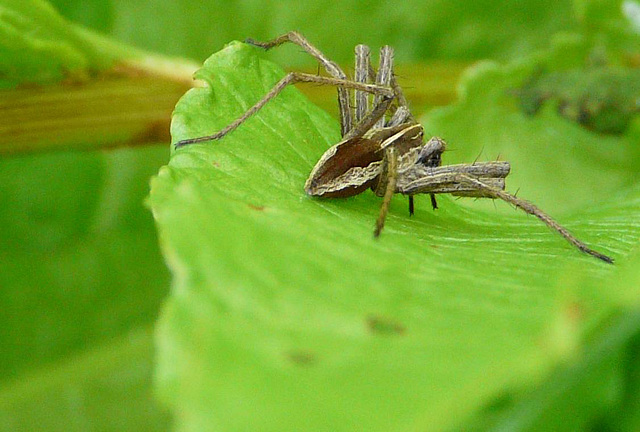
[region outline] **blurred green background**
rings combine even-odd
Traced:
[[[170,286],[170,275],[161,256],[151,213],[145,206],[149,179],[169,160],[168,131],[170,110],[185,89],[193,68],[231,40],[248,38],[267,39],[292,29],[298,30],[349,70],[355,43],[366,43],[374,47],[389,43],[396,48],[399,71],[410,83],[409,93],[419,113],[453,100],[458,78],[466,66],[479,59],[514,60],[546,47],[552,33],[615,27],[622,2],[533,0],[515,3],[508,1],[314,1],[290,2],[165,0],[134,2],[122,0],[80,0],[74,1],[0,0],[0,77],[4,83],[0,98],[0,205],[0,431],[62,430],[67,431],[171,430],[171,413],[155,401],[152,389],[154,324]],[[286,68],[316,69],[295,47],[275,51],[270,58]],[[150,79],[135,86],[151,98],[135,105],[142,97],[129,86],[136,70]],[[333,107],[333,92],[311,88],[322,106]],[[137,67],[120,72],[119,61],[132,59]],[[72,124],[76,116],[91,128]],[[133,113],[141,113],[130,126]]]
[[[399,62],[418,61],[429,58],[470,60],[488,58],[508,59],[515,55],[521,56],[545,45],[552,33],[576,28],[572,3],[543,0],[514,3],[506,1],[453,1],[438,0],[397,2],[391,1],[317,1],[285,2],[185,1],[171,2],[160,0],[141,2],[113,1],[57,1],[52,2],[65,17],[141,48],[176,56],[184,56],[201,61],[230,41],[249,37],[265,40],[290,30],[297,30],[323,48],[331,58],[343,63],[351,61],[354,46],[359,42],[379,47],[387,43],[395,47]],[[274,53],[274,59],[287,65],[308,64],[308,59],[288,53]]]

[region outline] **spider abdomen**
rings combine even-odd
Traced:
[[[365,138],[359,137],[343,141],[329,148],[320,159],[313,169],[305,185],[305,192],[311,196],[326,197],[347,197],[357,195],[373,185],[380,173],[383,155],[380,151],[380,142]]]

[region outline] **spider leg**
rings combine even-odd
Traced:
[[[403,107],[407,109],[408,112],[408,103],[406,98],[403,93],[402,89],[397,82],[395,75],[395,73],[392,73],[390,82],[391,86],[395,93],[399,108]]]
[[[389,46],[383,46],[380,51],[380,61],[378,70],[375,81],[377,85],[388,87],[390,86],[393,74],[393,64],[394,50]],[[373,127],[380,128],[385,127],[385,120],[382,116]],[[382,96],[376,95],[374,101],[374,105],[378,105],[382,100]]]
[[[250,38],[245,40],[245,43],[266,49],[267,50],[288,42],[298,45],[306,52],[315,58],[333,78],[348,80],[347,76],[337,63],[330,60],[304,37],[299,33],[295,31],[291,31],[267,42],[260,42]],[[341,135],[343,136],[353,128],[352,110],[349,92],[346,87],[338,87],[338,100],[341,119]]]
[[[405,121],[410,121],[414,119],[408,107],[408,103],[402,89],[398,83],[392,66],[390,77],[390,86],[394,91],[396,102],[397,100],[398,109],[402,109],[407,111],[408,115],[405,119]],[[369,67],[369,76],[376,76],[376,72],[370,64]]]
[[[389,209],[391,200],[395,192],[398,171],[398,163],[396,151],[394,147],[390,146],[385,149],[385,153],[383,173],[381,175],[381,180],[386,179],[385,191],[379,215],[376,221],[376,226],[374,232],[374,237],[378,237],[384,227],[385,222]]]
[[[608,263],[613,263],[613,259],[610,257],[592,249],[572,235],[569,231],[533,204],[507,192],[490,186],[475,178],[463,174],[459,176],[459,181],[472,185],[476,187],[489,197],[502,199],[504,201],[511,204],[527,213],[536,217],[544,223],[551,229],[556,231],[570,243],[581,251]]]
[[[437,201],[436,198],[435,194],[431,193],[430,196],[430,198],[433,211],[434,210],[438,209]]]
[[[409,199],[409,212],[410,216],[413,216],[415,212],[414,200],[414,196],[410,194]],[[433,193],[429,193],[430,197],[431,203],[433,210],[439,209],[438,208],[438,207],[435,194]]]
[[[354,81],[328,77],[324,77],[311,74],[296,72],[290,72],[273,87],[265,96],[238,118],[221,130],[212,135],[178,141],[175,145],[176,148],[190,144],[219,139],[234,130],[241,124],[258,111],[272,99],[276,97],[287,85],[294,84],[298,82],[312,82],[337,86],[339,88],[347,88],[356,89],[376,94],[384,94],[383,101],[390,103],[393,97],[393,92],[390,88],[382,87],[372,84],[358,83]]]
[[[408,122],[412,120],[412,116],[410,112],[407,107],[398,107],[387,123],[387,127],[396,126]]]
[[[356,48],[356,71],[358,78],[363,79],[364,76],[371,77],[369,76],[376,75],[375,83],[379,87],[388,89],[392,96],[384,92],[368,92],[376,95],[373,109],[360,120],[343,138],[347,139],[363,135],[372,128],[384,127],[385,121],[384,117],[395,98],[395,90],[390,87],[391,78],[393,74],[393,49],[387,45],[381,49],[380,67],[377,74],[375,74],[368,58],[369,54],[362,44]],[[368,106],[368,101],[364,103],[356,101],[356,105],[357,115],[362,115],[362,106]],[[410,114],[402,112],[400,113],[407,118]],[[367,73],[363,73],[366,67]]]
[[[371,67],[370,60],[370,50],[368,46],[360,44],[355,47],[355,73],[354,78],[356,82],[365,83],[370,83],[370,71]],[[355,125],[361,122],[369,110],[369,94],[363,91],[355,90]]]
[[[401,88],[396,82],[392,67],[393,59],[393,50],[388,47],[383,48],[381,55],[381,64],[385,66],[381,68],[377,75],[370,63],[370,50],[368,46],[364,45],[357,45],[355,49],[356,56],[355,67],[355,81],[365,83],[370,82],[371,77],[376,76],[376,84],[383,86],[390,86],[394,91],[395,96],[398,101],[398,108],[394,113],[391,119],[387,122],[386,126],[396,126],[413,118],[407,106],[407,103]],[[358,90],[355,90],[355,124],[358,124],[365,116],[369,109],[369,94]],[[376,102],[380,103],[380,97]]]
[[[384,46],[381,50],[380,57],[380,64],[376,79],[376,84],[383,86],[390,86],[394,91],[395,98],[398,104],[398,107],[386,125],[393,126],[414,119],[408,107],[408,103],[401,88],[397,82],[393,69],[393,59],[394,53],[392,48],[388,46]],[[434,210],[438,208],[437,202],[435,194],[430,194],[431,205]],[[410,197],[409,206],[410,215],[414,215],[414,206],[413,197]],[[386,124],[382,116],[381,119],[376,123],[375,127],[382,127]],[[381,97],[376,95],[376,104]]]
[[[391,104],[394,98],[394,96],[384,92],[379,92],[383,94],[381,100],[352,130],[343,137],[343,140],[345,140],[364,135],[368,131],[373,128],[376,123],[381,119],[383,119]],[[373,85],[376,89],[384,89],[392,94],[392,90],[390,88],[380,87]],[[377,90],[370,92],[376,94]]]

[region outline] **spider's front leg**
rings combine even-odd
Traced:
[[[245,43],[268,50],[288,42],[299,46],[307,53],[316,59],[324,68],[328,74],[335,78],[342,80],[348,80],[348,77],[338,64],[332,61],[297,31],[291,31],[287,33],[266,42],[260,42],[250,38],[245,39]],[[350,96],[348,90],[343,87],[338,87],[338,100],[341,119],[341,136],[345,136],[353,127],[352,108],[350,102]]]
[[[347,88],[356,89],[376,94],[382,94],[385,101],[391,101],[394,95],[392,89],[371,84],[358,83],[354,81],[320,76],[297,72],[291,72],[282,79],[260,100],[234,121],[221,130],[211,135],[179,141],[174,145],[177,148],[190,144],[220,139],[234,130],[263,107],[289,85],[301,82],[310,82],[333,85],[339,88]]]
[[[387,46],[381,48],[380,57],[380,66],[375,79],[375,85],[381,88],[386,88],[391,96],[382,92],[370,92],[364,93],[355,88],[355,106],[356,124],[343,136],[343,140],[363,136],[372,129],[379,129],[385,126],[385,116],[392,103],[397,97],[396,91],[389,85],[393,72],[393,49]],[[357,45],[355,51],[356,63],[355,74],[355,81],[361,84],[368,83],[373,73],[370,62],[370,52],[368,47],[364,45]],[[369,111],[369,101],[370,95],[375,95],[373,109]]]
[[[395,193],[398,174],[398,158],[396,149],[392,146],[386,147],[382,166],[382,170],[375,194],[383,196],[383,200],[378,218],[377,217],[374,233],[374,237],[378,237],[384,227],[392,198]]]
[[[393,65],[394,55],[394,50],[388,46],[383,46],[380,52],[380,63],[378,71],[376,75],[376,84],[387,87],[388,86],[392,88],[394,93],[394,98],[397,103],[397,108],[389,120],[385,120],[384,116],[379,119],[373,127],[378,128],[392,126],[406,122],[415,122],[412,116],[401,88],[396,82]],[[412,217],[414,213],[414,197],[409,195],[409,213]],[[430,194],[431,205],[434,210],[438,208],[435,194]],[[381,101],[382,95],[374,94],[376,106]],[[438,163],[428,165],[434,167],[439,166],[440,163],[438,159]],[[358,56],[356,56],[356,62],[358,65]]]

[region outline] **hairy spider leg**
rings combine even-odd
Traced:
[[[386,45],[381,48],[380,53],[379,66],[375,83],[380,86],[386,87],[390,87],[391,79],[393,72],[394,49]],[[378,120],[378,122],[373,126],[377,128],[383,128],[387,120],[383,117]],[[374,106],[381,102],[382,97],[381,95],[376,95],[374,101]]]
[[[387,123],[385,127],[390,127],[397,126],[403,123],[415,123],[410,112],[407,107],[402,106],[398,107]]]
[[[370,58],[370,50],[368,46],[360,44],[355,47],[355,67],[354,78],[356,82],[365,83],[370,83],[370,71],[371,67]],[[359,124],[369,111],[369,94],[358,90],[356,90],[354,99],[355,105],[355,124]]]
[[[180,141],[175,144],[176,148],[189,144],[219,139],[234,130],[241,124],[258,111],[272,99],[276,97],[287,85],[299,82],[313,82],[323,84],[329,84],[338,87],[338,98],[341,121],[341,132],[344,137],[348,135],[352,137],[364,134],[376,123],[371,120],[377,120],[385,114],[394,97],[394,91],[388,86],[384,88],[367,83],[358,83],[348,79],[346,75],[338,65],[330,60],[304,37],[297,32],[293,31],[266,42],[261,42],[247,38],[246,43],[268,50],[287,42],[293,43],[299,46],[306,52],[318,60],[319,62],[332,77],[331,78],[296,72],[289,73],[274,86],[264,97],[237,119],[215,134]],[[363,92],[373,93],[379,96],[379,102],[369,116],[365,116],[357,128],[353,127],[352,112],[348,90],[349,88]]]
[[[330,60],[304,37],[299,33],[295,31],[291,31],[267,42],[260,42],[250,38],[246,39],[245,43],[253,45],[268,50],[272,48],[288,42],[299,46],[307,53],[316,59],[332,77],[348,81],[348,77],[338,64]],[[341,119],[341,135],[343,136],[353,128],[352,111],[349,92],[346,87],[338,87],[338,100]]]
[[[384,227],[385,222],[389,209],[391,200],[395,192],[395,188],[397,179],[397,168],[398,162],[396,152],[392,145],[384,149],[383,167],[380,176],[382,181],[386,181],[386,188],[374,232],[374,237],[378,237]],[[378,71],[376,75],[375,84],[386,87],[390,85],[393,72],[393,62],[394,52],[392,48],[388,46],[383,46],[380,51],[380,55]],[[384,114],[374,125],[375,128],[381,128],[385,126],[386,120]],[[382,102],[382,98],[376,95],[374,99],[374,106],[378,105]]]
[[[608,263],[614,263],[612,258],[592,249],[572,235],[569,231],[535,205],[510,193],[503,190],[505,181],[499,181],[508,174],[507,166],[498,162],[472,165],[445,166],[437,170],[442,171],[448,168],[447,172],[420,177],[414,181],[404,182],[406,178],[398,184],[396,192],[403,193],[415,193],[436,191],[436,193],[451,193],[463,196],[473,196],[477,198],[485,198],[500,199],[522,210],[526,213],[535,216],[553,230],[557,232],[571,244],[581,251]],[[481,174],[488,177],[475,177]],[[463,193],[457,192],[464,189]]]
[[[219,139],[223,137],[234,130],[250,117],[258,111],[272,99],[276,97],[286,86],[300,82],[310,82],[333,85],[342,88],[348,88],[357,89],[377,94],[384,94],[383,102],[388,100],[390,102],[393,98],[393,92],[390,88],[382,87],[372,84],[367,84],[357,83],[354,81],[320,76],[297,72],[290,72],[273,87],[265,96],[238,118],[224,128],[212,135],[183,140],[176,143],[174,147],[178,148],[190,144]]]
[[[348,131],[343,137],[344,140],[362,136],[371,129],[377,127],[377,124],[383,123],[388,110],[396,96],[395,91],[391,86],[382,84],[378,80],[378,76],[373,69],[370,59],[370,50],[368,46],[360,44],[355,47],[355,81],[361,84],[368,84],[376,76],[375,86],[386,88],[391,92],[392,98],[383,93],[365,92],[355,89],[354,105],[356,122],[353,128]],[[381,57],[380,62],[386,64],[385,69],[392,68],[393,54],[393,50],[389,48],[384,55],[381,52]],[[377,95],[372,109],[370,111],[370,99],[369,94]],[[392,75],[392,71],[386,71],[384,75]]]
[[[414,120],[407,105],[407,101],[401,89],[396,80],[393,67],[394,51],[390,46],[382,46],[380,53],[380,63],[376,79],[376,84],[383,86],[390,86],[394,90],[394,94],[398,107],[389,121],[385,123],[385,119],[382,117],[374,127],[394,126],[408,120]],[[409,196],[409,213],[412,217],[415,209],[413,196]],[[431,205],[434,210],[438,208],[435,194],[430,194]],[[376,103],[382,97],[379,95],[375,95]]]
[[[398,171],[398,160],[396,151],[392,145],[384,149],[385,153],[381,175],[386,177],[386,186],[380,211],[378,218],[377,217],[374,233],[374,237],[378,237],[384,227],[385,222],[389,209],[391,200],[395,192]]]
[[[536,206],[529,202],[505,191],[494,188],[477,179],[464,175],[460,175],[459,182],[467,182],[474,185],[480,190],[482,190],[493,197],[498,198],[522,210],[527,213],[536,217],[553,230],[557,232],[571,244],[581,251],[597,258],[607,263],[611,264],[615,261],[610,257],[592,249],[572,235],[569,231]]]
[[[394,145],[400,141],[407,134],[416,130],[421,130],[421,126],[416,123],[398,132],[381,143],[381,147],[384,151],[384,155],[382,163],[382,168],[379,177],[379,181],[375,191],[376,195],[380,196],[383,189],[383,200],[374,231],[374,237],[378,237],[383,229],[389,209],[392,197],[396,192],[396,186],[398,178],[398,156]],[[410,207],[413,202],[410,201]]]
[[[390,119],[384,126],[395,126],[413,120],[412,116],[406,104],[406,100],[401,89],[397,84],[393,75],[393,71],[391,68],[390,77],[390,86],[376,80],[375,84],[382,86],[387,86],[393,89],[394,97],[398,103],[398,107]],[[360,44],[355,47],[355,68],[354,81],[362,83],[371,83],[372,77],[378,75],[371,65],[370,56],[370,50],[368,46]],[[356,89],[354,98],[355,104],[355,123],[357,126],[370,111],[371,107],[370,92],[364,92]],[[381,95],[374,106],[380,103],[384,95]],[[390,73],[386,73],[382,75],[386,78]],[[393,54],[391,49],[391,60]],[[388,59],[384,62],[388,63]],[[373,127],[379,126],[375,124]],[[388,51],[385,55],[388,55]]]

